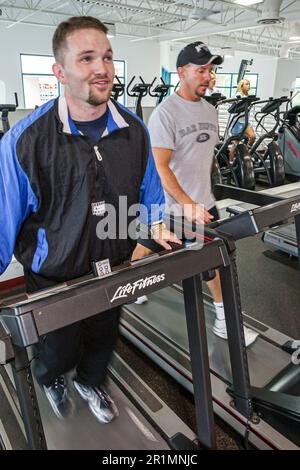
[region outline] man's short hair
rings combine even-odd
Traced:
[[[53,51],[56,62],[63,63],[64,50],[66,47],[66,39],[68,35],[77,30],[86,29],[95,29],[107,34],[108,29],[101,21],[96,18],[89,16],[75,16],[77,17],[72,17],[65,21],[60,23],[56,29],[53,37],[52,44]]]

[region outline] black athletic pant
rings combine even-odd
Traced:
[[[39,343],[35,346],[34,350],[36,358],[34,362],[34,373],[39,384],[48,386],[52,384],[57,377],[75,368],[77,373],[76,377],[79,382],[92,386],[99,386],[104,383],[109,362],[118,337],[118,328],[120,313],[120,308],[118,307],[98,314],[90,318],[65,327],[50,333],[41,338]]]
[[[118,337],[118,328],[121,308],[117,307],[84,320],[52,332],[40,338],[39,344],[34,345],[34,351],[33,372],[39,384],[48,386],[52,384],[58,376],[63,374],[75,368],[78,381],[91,386],[99,386],[104,383],[106,376],[108,365]],[[57,282],[43,278],[31,272],[25,272],[26,286],[28,292],[32,292],[55,285]]]

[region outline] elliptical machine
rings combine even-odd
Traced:
[[[216,157],[216,155],[214,155],[214,156],[211,169],[211,185],[213,189],[216,184],[222,184],[223,180],[222,179],[222,175],[221,171],[220,166]],[[203,96],[203,100],[204,99],[209,103],[216,108],[218,107],[218,104],[225,100],[226,100],[226,96],[225,96],[220,93],[216,92],[211,95],[207,95]]]
[[[228,120],[222,145],[216,151],[215,157],[220,167],[222,182],[246,189],[253,190],[255,187],[255,179],[253,163],[246,141],[244,133],[249,123],[249,112],[251,105],[260,99],[253,95],[250,95],[246,97],[224,100],[217,104],[232,103],[228,110],[230,116]],[[242,118],[245,122],[237,134],[231,136],[231,130]],[[235,144],[234,153],[234,159],[231,163],[228,156],[229,150],[229,145]]]
[[[2,125],[2,130],[0,130],[0,140],[6,132],[10,129],[10,126],[8,116],[9,112],[15,112],[19,104],[18,103],[18,99],[16,91],[14,94],[15,100],[15,104],[0,104],[1,121]]]
[[[284,114],[281,127],[279,128],[278,135],[278,143],[282,152],[284,156],[285,167],[285,171],[287,179],[294,181],[298,181],[300,178],[300,125],[298,117],[300,113],[300,106],[294,106]]]
[[[215,92],[210,95],[204,96],[203,97],[207,102],[211,104],[215,107],[217,108],[218,104],[222,102],[227,99],[227,97],[218,92]]]
[[[156,105],[159,105],[168,94],[169,91],[173,86],[174,85],[166,84],[162,77],[160,77],[161,83],[159,84],[152,90],[152,88],[156,80],[156,76],[152,82],[152,86],[149,89],[149,96],[157,98],[156,103]]]
[[[121,82],[118,76],[116,74],[115,79],[116,80],[113,84],[112,93],[111,92],[112,98],[116,101],[117,101],[119,97],[123,96],[125,89],[125,84]]]
[[[260,101],[259,104],[265,104],[255,115],[255,118],[257,122],[256,131],[263,129],[263,132],[254,144],[250,150],[250,152],[254,162],[254,172],[256,176],[265,175],[268,183],[272,187],[284,184],[285,180],[285,167],[282,152],[277,142],[278,136],[277,129],[280,124],[280,108],[282,104],[287,102],[290,100],[285,96],[278,98],[269,98],[269,100]],[[275,123],[270,132],[265,128],[264,121],[267,116],[273,116]],[[266,146],[262,154],[260,151],[261,144],[265,144],[265,140],[272,140]]]

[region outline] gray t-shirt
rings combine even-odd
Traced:
[[[185,100],[175,93],[159,105],[152,113],[148,125],[151,139],[152,147],[174,150],[169,165],[182,189],[196,202],[204,205],[205,209],[210,209],[216,204],[211,187],[211,170],[215,145],[219,142],[217,113],[214,107],[203,99],[197,102]],[[165,192],[166,202],[166,209],[177,202]]]

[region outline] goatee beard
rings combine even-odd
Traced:
[[[109,90],[106,97],[102,98],[95,96],[90,90],[89,95],[87,101],[87,103],[93,106],[98,106],[102,104],[107,103],[111,95],[111,90]]]

